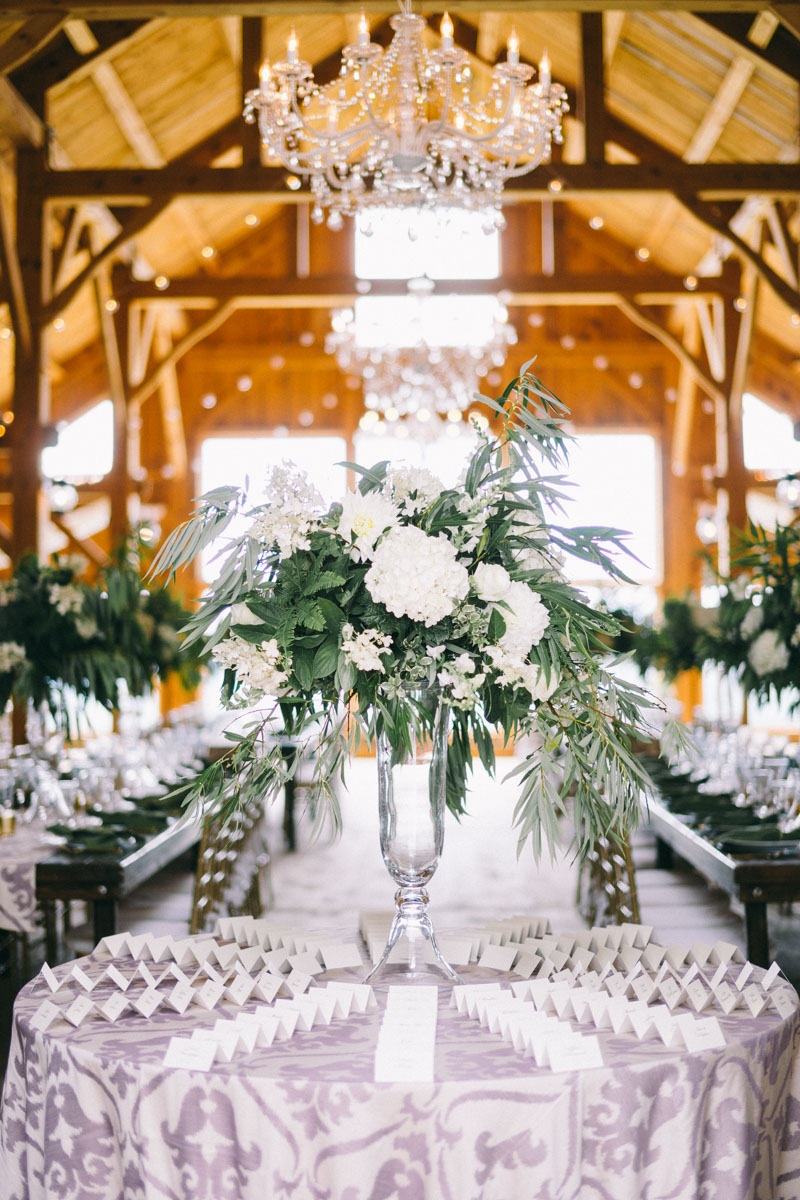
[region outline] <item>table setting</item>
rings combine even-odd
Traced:
[[[340,931],[299,932],[267,919],[222,918],[211,933],[188,938],[119,934],[104,939],[88,958],[44,969],[19,995],[0,1126],[0,1163],[9,1181],[8,1200],[58,1194],[70,1197],[262,1197],[266,1191],[368,1198],[380,1184],[385,1194],[516,1200],[530,1195],[636,1197],[790,1200],[800,1166],[800,1143],[792,1131],[800,1093],[796,1058],[800,1003],[775,964],[766,972],[745,962],[733,944],[660,946],[651,928],[633,925],[558,933],[536,916],[516,916],[441,935],[450,949],[462,944],[461,984],[403,986],[363,983],[369,967],[366,943]],[[374,927],[375,914],[363,914],[362,929]]]

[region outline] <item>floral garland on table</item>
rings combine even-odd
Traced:
[[[522,785],[515,818],[521,844],[530,838],[535,852],[557,841],[557,819],[573,796],[578,852],[585,853],[603,832],[631,824],[650,782],[631,752],[632,740],[651,736],[642,713],[657,702],[637,686],[616,678],[600,662],[604,640],[619,627],[613,617],[593,611],[561,571],[564,552],[602,565],[614,578],[626,578],[611,556],[621,548],[620,534],[611,529],[569,528],[547,522],[545,512],[559,507],[564,479],[556,472],[567,465],[566,407],[534,376],[524,373],[496,401],[484,400],[498,427],[497,437],[481,436],[458,487],[446,488],[430,471],[380,463],[370,469],[346,463],[360,478],[358,489],[328,508],[304,475],[288,462],[270,472],[263,502],[250,507],[244,491],[221,487],[201,497],[195,515],[172,533],[153,564],[153,571],[176,571],[225,531],[236,515],[248,519],[246,532],[227,540],[218,577],[202,600],[186,640],[199,639],[225,669],[223,700],[229,709],[264,704],[244,733],[228,733],[233,747],[190,789],[186,802],[209,810],[278,791],[287,770],[277,749],[269,749],[263,732],[278,713],[289,736],[314,726],[320,730],[315,785],[336,828],[341,820],[331,784],[361,740],[385,731],[393,747],[401,749],[411,728],[431,730],[431,708],[410,696],[408,685],[436,685],[453,714],[447,770],[447,804],[457,814],[464,813],[473,741],[486,768],[494,769],[493,731],[499,728],[507,739],[532,733],[535,747],[514,771]]]
[[[170,669],[182,670],[189,681],[196,676],[196,655],[183,665],[178,631],[190,615],[165,588],[144,591],[140,573],[124,561],[104,569],[96,585],[80,578],[87,561],[78,556],[55,556],[51,564],[43,564],[32,554],[20,559],[10,579],[0,583],[0,712],[11,699],[30,702],[36,709],[45,704],[59,728],[73,735],[74,701],[80,705],[91,699],[110,711],[119,707],[122,684],[130,695],[140,696],[150,688],[154,674],[163,677]]]

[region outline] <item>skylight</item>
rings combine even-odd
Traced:
[[[496,279],[500,270],[500,253],[499,232],[492,226],[490,233],[485,231],[486,217],[479,212],[451,210],[446,217],[438,210],[413,211],[390,209],[377,209],[359,214],[355,231],[355,274],[360,279],[410,279],[425,275],[432,279]]]

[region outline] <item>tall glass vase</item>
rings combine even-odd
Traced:
[[[383,732],[377,736],[377,751],[380,843],[385,866],[398,886],[395,897],[396,909],[383,954],[364,982],[411,983],[462,982],[440,952],[428,910],[427,885],[437,868],[443,848],[449,713],[439,694],[430,690],[409,693],[407,699],[417,712],[427,714],[419,729],[408,727],[407,745],[397,749]]]

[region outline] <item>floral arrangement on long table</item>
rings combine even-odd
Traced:
[[[39,707],[46,706],[58,726],[67,734],[74,735],[76,711],[89,699],[110,710],[118,708],[123,687],[129,695],[140,696],[150,688],[154,677],[162,678],[176,670],[188,687],[199,678],[199,655],[183,652],[181,629],[191,614],[167,587],[145,588],[137,561],[124,548],[112,563],[102,569],[98,578],[90,582],[83,576],[88,562],[78,555],[56,556],[46,564],[33,555],[22,556],[9,579],[0,583],[0,712],[11,698]]]
[[[187,642],[197,638],[225,670],[223,696],[226,707],[251,709],[251,724],[230,733],[231,748],[189,791],[186,803],[212,812],[250,796],[264,798],[283,785],[287,766],[266,735],[279,715],[286,733],[296,738],[313,726],[318,737],[316,810],[340,822],[333,782],[358,744],[383,732],[400,752],[414,730],[428,731],[433,715],[408,689],[428,684],[438,687],[452,714],[447,770],[447,804],[456,815],[465,812],[473,744],[487,769],[495,769],[493,734],[529,740],[530,751],[512,772],[522,783],[515,817],[520,843],[530,840],[536,853],[556,844],[558,819],[572,797],[578,851],[585,854],[601,834],[632,824],[651,782],[632,753],[632,741],[652,736],[644,713],[657,702],[639,687],[616,676],[603,662],[609,636],[619,629],[614,617],[592,610],[563,573],[563,554],[600,564],[613,578],[626,579],[615,557],[623,547],[620,533],[606,528],[568,528],[547,518],[561,507],[569,437],[562,429],[568,410],[534,375],[523,372],[496,401],[484,399],[497,432],[480,437],[458,487],[446,488],[430,471],[403,466],[342,464],[357,474],[358,488],[327,508],[309,479],[290,463],[271,470],[263,502],[251,505],[244,490],[223,486],[201,497],[194,515],[170,535],[153,564],[154,572],[175,572],[216,539],[224,542],[219,572],[188,626]],[[244,533],[223,537],[235,517],[247,519]]]
[[[621,626],[612,644],[617,653],[629,653],[642,671],[655,666],[671,681],[679,672],[712,663],[736,673],[745,691],[763,700],[796,694],[795,705],[800,704],[800,526],[779,526],[772,532],[752,523],[735,537],[730,573],[717,575],[718,601],[713,607],[703,608],[696,597],[665,599],[659,621],[640,625],[621,609],[614,614]]]

